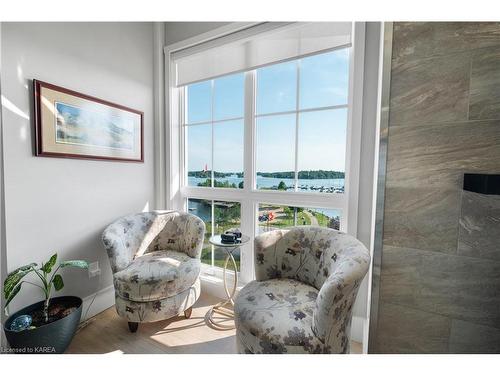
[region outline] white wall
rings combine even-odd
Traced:
[[[174,44],[175,43],[192,37],[212,30],[217,28],[231,24],[231,22],[165,22],[165,36],[166,45]]]
[[[7,251],[7,267],[9,271],[27,263],[44,261],[57,250],[61,259],[83,258],[91,262],[98,260],[102,268],[101,286],[97,278],[89,280],[86,271],[63,269],[66,285],[63,294],[85,297],[112,284],[112,277],[107,257],[100,241],[101,232],[107,224],[125,214],[141,211],[154,201],[153,152],[153,25],[149,23],[3,23],[1,38],[1,68],[3,107],[6,219]],[[145,163],[132,163],[33,157],[32,95],[31,81],[35,78],[127,106],[144,112],[145,140]],[[39,292],[27,286],[12,304],[12,311],[40,299]]]
[[[3,281],[6,274],[6,259],[5,236],[5,220],[4,197],[4,187],[3,164],[3,138],[2,107],[0,104],[0,281]],[[2,323],[4,319],[4,305],[3,290],[0,294],[0,314]],[[0,21],[0,73],[2,70],[1,60],[2,52],[1,46],[2,44],[1,30],[2,32],[2,24]],[[4,331],[1,329],[0,336],[0,348],[4,347],[5,338]],[[1,75],[0,75],[0,99],[2,94]]]

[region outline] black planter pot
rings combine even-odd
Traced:
[[[16,317],[26,314],[30,314],[34,311],[42,308],[44,301],[36,303],[22,309],[9,317],[4,324],[4,330],[5,334],[13,353],[63,353],[69,345],[75,333],[81,317],[82,309],[82,299],[78,297],[69,296],[51,298],[51,304],[58,303],[65,305],[77,307],[75,311],[63,318],[34,329],[29,329],[17,332],[7,328]]]

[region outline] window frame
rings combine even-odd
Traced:
[[[256,70],[244,72],[244,160],[244,189],[187,186],[186,153],[185,133],[183,129],[183,118],[186,114],[184,88],[174,87],[174,63],[170,56],[173,51],[187,47],[180,44],[165,48],[167,73],[166,78],[169,90],[166,96],[169,125],[167,133],[167,145],[171,145],[167,152],[167,190],[166,209],[187,210],[187,198],[229,201],[239,202],[241,206],[241,231],[250,234],[251,241],[242,248],[240,262],[240,275],[243,282],[251,281],[254,277],[253,256],[253,238],[258,230],[257,216],[259,203],[267,203],[303,207],[318,207],[342,210],[341,230],[356,236],[357,231],[362,113],[365,23],[354,22],[353,27],[349,64],[348,104],[347,102],[348,118],[346,140],[345,190],[343,194],[335,193],[314,193],[299,191],[273,191],[256,189],[256,165],[255,144],[256,118],[261,115],[256,115]],[[212,270],[212,274],[218,275],[218,270]]]

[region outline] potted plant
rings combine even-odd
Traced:
[[[23,284],[33,285],[43,291],[44,300],[31,305],[22,309],[9,317],[4,324],[4,332],[13,352],[22,353],[63,353],[71,341],[81,318],[82,306],[82,299],[74,296],[51,297],[53,291],[60,291],[64,286],[63,278],[58,271],[63,268],[72,267],[87,269],[89,264],[83,260],[76,260],[62,261],[56,268],[57,252],[45,263],[40,266],[34,263],[20,267],[9,274],[4,282],[5,309],[19,292]],[[25,279],[28,275],[35,276],[36,283]]]

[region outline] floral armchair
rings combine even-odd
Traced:
[[[126,216],[109,225],[103,232],[102,240],[110,260],[115,290],[116,309],[119,315],[128,320],[129,328],[133,333],[137,330],[139,322],[152,322],[167,319],[184,312],[186,319],[190,317],[193,305],[200,295],[200,282],[199,277],[201,264],[200,260],[205,230],[205,226],[202,220],[191,214],[172,211],[142,213]]]
[[[307,226],[303,226],[285,230],[277,230],[258,235],[255,240],[255,264],[256,280],[249,283],[241,290],[235,302],[235,317],[237,346],[240,353],[348,353],[352,308],[360,285],[368,269],[370,261],[369,252],[361,242],[349,235],[332,229]]]

